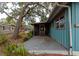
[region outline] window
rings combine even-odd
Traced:
[[[65,25],[65,23],[64,16],[61,17],[60,17],[55,21],[56,25],[56,28],[59,29],[64,29]]]
[[[5,26],[3,26],[3,30],[5,30]]]

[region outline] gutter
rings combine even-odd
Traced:
[[[70,6],[66,5],[62,5],[57,3],[57,6],[67,8],[68,9],[69,21],[69,30],[70,38],[70,42],[69,53],[67,54],[72,55],[73,55],[72,46],[72,31],[71,18],[71,10]]]

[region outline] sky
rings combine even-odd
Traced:
[[[0,13],[0,21],[3,21],[1,19],[4,18],[8,17],[7,16],[4,12],[3,14]],[[6,5],[10,8],[13,6],[11,5],[13,4],[9,3]],[[40,22],[40,21],[39,17],[34,18],[36,19],[36,22]],[[11,10],[6,11],[9,12],[11,12]],[[27,22],[26,21],[26,23],[27,23]]]
[[[5,13],[1,14],[0,12],[0,19],[8,17],[7,16]],[[37,16],[36,18],[36,22],[40,22],[40,20]],[[1,19],[0,21],[2,21]]]
[[[8,17],[7,16],[5,13],[1,14],[0,12],[0,19]],[[40,22],[41,19],[38,17],[35,18],[36,22]],[[8,8],[11,8],[13,6],[11,5],[13,4],[9,3],[7,4]],[[11,12],[11,10],[7,10],[6,12]],[[49,17],[49,13],[48,15],[45,16]],[[52,11],[51,7],[50,5],[50,8]],[[0,21],[2,21],[1,19]],[[17,7],[18,7],[18,6],[17,5]],[[44,9],[44,11],[45,11],[45,10]],[[27,23],[27,22],[26,21],[26,23]]]
[[[0,12],[0,20],[2,18],[6,18],[7,17],[6,14],[1,14]]]
[[[8,17],[7,16],[4,12],[3,14],[0,13],[0,21],[3,21],[1,19],[4,18]]]
[[[0,21],[3,21],[1,19],[4,18],[8,17],[7,16],[4,12],[3,14],[0,13]],[[13,4],[9,3],[7,5],[9,8],[13,6],[11,5]],[[6,11],[8,12],[9,11],[10,13],[11,10]]]

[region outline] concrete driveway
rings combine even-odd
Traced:
[[[52,53],[59,54],[63,54],[67,55],[68,53],[66,49],[55,41],[49,37],[47,36],[35,36],[33,37],[24,43],[24,47],[30,51],[28,52],[35,54],[48,53]]]

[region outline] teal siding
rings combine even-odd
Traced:
[[[74,27],[73,29],[74,25],[73,24],[75,24],[76,23],[75,18],[76,18],[75,7],[76,7],[75,3],[72,3],[72,41],[73,44],[72,45],[73,50],[76,50],[76,44],[75,46],[76,42],[75,40],[77,39],[75,39],[76,37],[75,33],[76,29]]]
[[[79,51],[79,28],[75,28],[74,25],[75,24],[79,24],[79,3],[77,2],[73,3],[72,4],[72,34],[73,36],[72,37],[73,41],[72,39],[73,46],[73,50],[78,51]]]
[[[75,28],[76,30],[76,50],[79,51],[79,28]],[[76,3],[76,24],[79,24],[79,3]],[[75,40],[75,39],[74,38],[74,40]]]
[[[68,19],[68,11],[66,9],[65,14],[65,28],[63,29],[56,29],[54,25],[54,22],[51,23],[50,32],[51,33],[49,33],[51,37],[55,39],[58,43],[62,44],[64,47],[68,49],[69,47],[69,29],[68,24],[69,26]],[[52,18],[52,20],[53,20],[53,19]]]
[[[52,23],[51,21],[50,33],[49,33],[51,37],[55,39],[58,43],[62,44],[65,48],[69,49],[70,44],[69,46],[70,39],[68,38],[70,38],[69,35],[69,28],[68,15],[68,10],[66,8],[65,13],[65,29],[61,30],[56,29],[54,25],[54,21]],[[72,49],[75,51],[79,51],[79,28],[75,28],[74,25],[77,24],[79,25],[79,2],[73,2],[75,3],[71,3],[70,7],[71,5],[71,10],[72,24]],[[55,20],[56,19],[51,19],[54,20]]]

